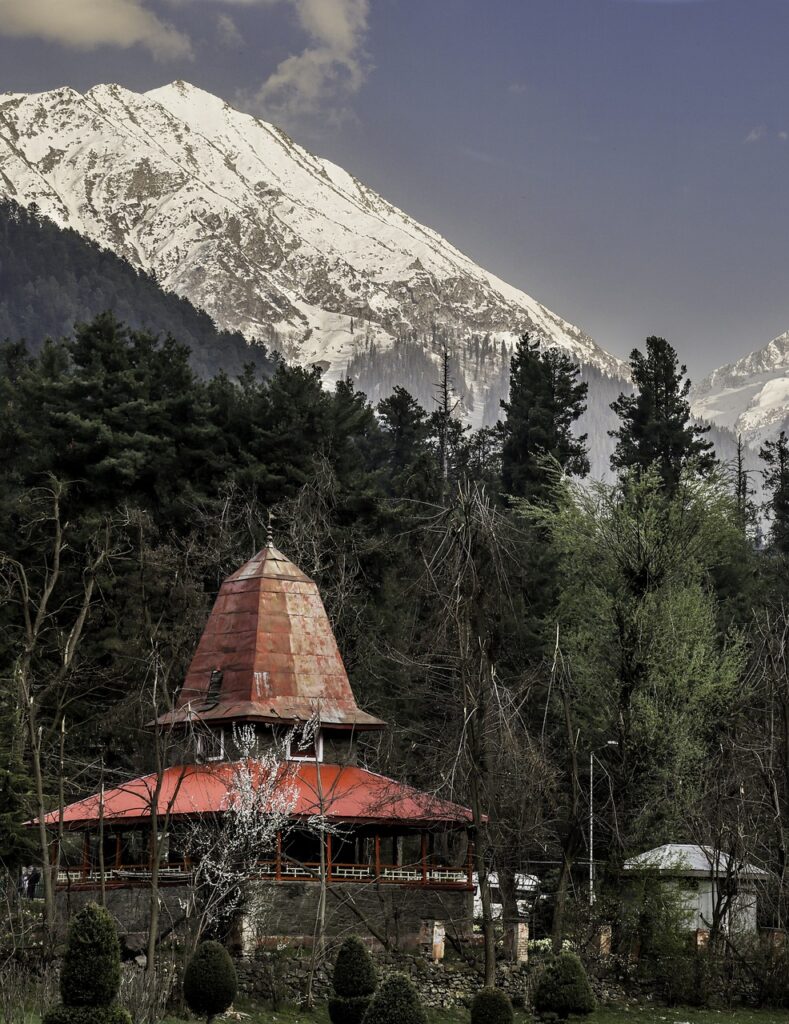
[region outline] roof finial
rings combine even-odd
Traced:
[[[273,514],[271,510],[268,510],[268,517],[266,546],[272,549],[274,545],[273,538]]]

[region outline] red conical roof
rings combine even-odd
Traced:
[[[308,721],[317,713],[323,725],[364,730],[382,728],[385,723],[358,709],[317,585],[270,544],[223,582],[173,711],[161,716],[159,724],[198,721],[209,723],[256,721],[290,724]]]

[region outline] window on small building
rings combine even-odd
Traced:
[[[314,730],[305,736],[303,731],[296,729],[291,735],[288,741],[287,756],[288,760],[306,760],[323,762],[323,737],[320,730]]]

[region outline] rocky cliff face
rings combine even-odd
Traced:
[[[83,95],[66,88],[42,94],[0,94],[0,191],[91,238],[156,275],[160,283],[209,312],[219,326],[274,345],[289,359],[323,365],[329,380],[364,367],[365,386],[373,391],[392,386],[388,367],[398,364],[397,347],[408,347],[412,358],[400,361],[401,384],[422,393],[444,347],[450,349],[463,415],[475,424],[496,419],[510,353],[518,334],[528,331],[565,350],[595,374],[619,383],[627,368],[580,330],[523,292],[490,275],[434,231],[413,220],[341,168],[304,150],[276,127],[233,109],[220,99],[182,82],[140,95],[115,85],[99,85]],[[377,361],[382,377],[371,382]]]

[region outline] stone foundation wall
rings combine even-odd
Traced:
[[[473,910],[471,893],[457,890],[435,890],[387,884],[345,884],[329,886],[326,904],[325,935],[331,942],[352,933],[369,936],[373,946],[389,945],[400,950],[416,949],[423,940],[426,921],[443,920],[449,935],[466,938],[469,934]],[[246,955],[281,944],[311,947],[318,907],[319,885],[313,882],[291,882],[275,884],[261,882],[254,887],[251,910],[243,920],[238,942],[239,949]]]
[[[330,944],[337,944],[347,935],[353,933],[368,937],[373,947],[381,948],[385,945],[402,950],[414,950],[423,942],[426,922],[443,921],[449,936],[467,938],[471,924],[472,896],[469,892],[454,890],[432,890],[405,886],[368,884],[337,884],[329,887],[326,905],[325,934]],[[245,955],[286,945],[311,948],[318,908],[319,886],[317,882],[294,882],[277,883],[258,882],[252,888],[249,909],[241,921],[233,945]],[[130,950],[142,949],[147,934],[150,906],[150,891],[145,885],[107,886],[106,906],[116,920],[121,939]],[[185,912],[189,891],[186,885],[160,886],[160,933],[175,930],[182,936],[188,928]],[[98,889],[76,889],[58,891],[59,919],[65,922],[88,902],[98,900]]]
[[[150,889],[144,885],[114,886],[106,887],[106,907],[116,920],[121,941],[129,950],[143,950],[147,935],[150,910]],[[189,926],[185,919],[185,909],[189,888],[184,885],[164,886],[159,889],[159,933],[177,929],[180,935]],[[65,927],[70,917],[81,909],[86,903],[98,901],[99,893],[97,888],[86,889],[58,890],[57,897],[59,919]]]

